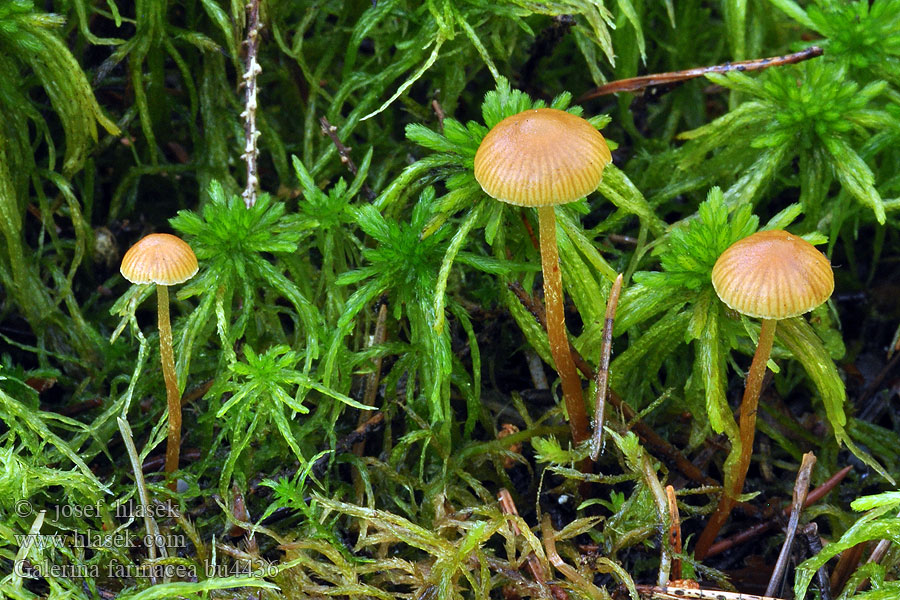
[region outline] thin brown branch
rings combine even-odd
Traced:
[[[875,563],[879,562],[883,559],[893,542],[887,538],[879,541],[867,560],[867,563]]]
[[[804,50],[791,54],[780,56],[725,63],[718,65],[699,67],[678,71],[653,74],[614,81],[595,88],[587,92],[577,99],[576,104],[601,96],[618,93],[639,91],[650,87],[674,84],[703,76],[710,73],[724,73],[734,71],[750,71],[759,70],[774,66],[782,66],[807,60],[824,54],[822,48],[814,45]]]
[[[437,99],[433,99],[431,105],[434,112],[438,120],[439,131],[443,134],[444,125],[444,121],[446,117],[441,105]]]
[[[577,586],[580,590],[587,592],[595,588],[592,583],[584,577],[574,568],[566,563],[559,554],[556,548],[555,532],[551,524],[551,519],[550,515],[545,513],[542,518],[541,523],[542,540],[544,544],[545,551],[551,564],[571,582]]]
[[[373,360],[374,366],[373,371],[367,376],[365,390],[363,398],[363,404],[370,406],[374,406],[380,381],[381,370],[382,366],[382,357],[378,356]],[[375,346],[385,343],[386,337],[387,302],[382,302],[380,306],[370,346]],[[367,411],[360,411],[358,417],[358,426],[362,426],[371,417]],[[353,453],[361,457],[364,445],[364,442],[358,442],[353,445]]]
[[[599,361],[596,373],[596,384],[595,407],[591,445],[591,458],[596,461],[603,449],[603,431],[606,401],[608,390],[609,367],[612,343],[614,320],[623,281],[623,275],[619,273],[612,286],[608,298],[602,335]]]
[[[759,524],[749,528],[733,536],[720,541],[712,545],[706,555],[707,559],[724,552],[734,547],[750,540],[770,530],[779,523],[779,518],[773,517]],[[807,496],[804,506],[812,505],[820,500],[843,480],[853,467],[847,466],[840,470],[820,486],[812,490]],[[783,514],[787,515],[790,511],[790,505],[784,509]]]
[[[672,567],[672,580],[682,580],[682,562],[679,556],[682,551],[682,542],[680,516],[674,487],[668,484],[665,489],[667,498],[670,520],[670,525],[669,540],[672,547],[673,554]]]
[[[867,546],[865,541],[845,550],[841,553],[840,557],[832,572],[830,580],[830,587],[832,595],[840,595],[854,571],[857,569]]]
[[[767,587],[766,595],[773,596],[782,588],[782,581],[787,569],[787,564],[789,560],[801,513],[807,499],[811,474],[816,458],[812,451],[803,455],[801,464],[796,478],[790,510],[790,516],[786,532],[786,536]]]
[[[364,442],[368,437],[382,428],[384,424],[384,412],[378,411],[355,429],[344,437],[340,439],[336,445],[334,454],[338,454],[350,451],[354,444]],[[324,455],[315,462],[312,469],[313,474],[317,477],[321,477],[324,473],[328,464],[329,455]]]
[[[540,251],[540,245],[537,237],[535,234],[534,230],[529,221],[525,212],[520,210],[520,217],[522,222],[531,241],[533,247],[536,251]]]
[[[625,421],[633,421],[633,430],[649,448],[651,452],[659,456],[668,464],[673,466],[686,477],[692,481],[704,485],[719,486],[718,482],[706,476],[694,465],[676,448],[660,436],[640,419],[636,419],[636,412],[614,392],[611,388],[608,394],[609,401],[616,410],[620,412]],[[544,313],[542,305],[530,296],[518,282],[510,282],[508,287],[542,327],[545,327]],[[576,349],[571,347],[572,356],[576,366],[586,378],[592,378],[596,375],[593,370]]]
[[[818,533],[818,528],[816,522],[809,522],[801,529],[801,533],[805,541],[809,551],[809,557],[816,556],[822,551],[823,547],[821,539]],[[823,565],[816,571],[816,577],[821,600],[832,600],[832,597],[829,578],[825,565]]]
[[[351,157],[352,148],[345,146],[337,134],[337,127],[331,124],[325,116],[321,116],[319,120],[321,131],[329,137],[337,150],[341,161],[352,175],[356,176],[358,172],[358,168]],[[364,182],[361,189],[369,201],[374,200],[376,195],[372,189]]]

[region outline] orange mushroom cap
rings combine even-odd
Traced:
[[[611,160],[610,151],[602,135],[585,119],[558,109],[542,108],[525,111],[503,119],[489,131],[480,144],[474,160],[474,176],[488,196],[514,205],[534,207],[562,204],[578,200],[596,189],[600,182],[604,168]]]
[[[193,277],[198,272],[198,261],[191,247],[181,239],[171,234],[157,233],[145,236],[130,248],[123,258],[120,269],[121,274],[131,283],[140,284],[154,283],[160,285],[173,285],[181,283]]]
[[[803,314],[824,303],[832,294],[834,287],[833,271],[827,258],[810,243],[799,237],[782,230],[760,231],[735,243],[722,253],[713,267],[712,283],[720,299],[729,307],[748,316],[765,319],[783,319]]]

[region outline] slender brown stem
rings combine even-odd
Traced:
[[[546,314],[546,324],[551,354],[560,378],[574,444],[578,444],[589,437],[588,424],[581,385],[570,350],[565,326],[563,294],[556,237],[556,223],[554,206],[538,207],[539,228]]]
[[[746,379],[744,393],[741,404],[739,422],[741,447],[738,461],[732,468],[732,477],[726,477],[726,482],[717,507],[698,540],[695,552],[698,559],[705,558],[709,549],[727,520],[730,513],[741,493],[750,462],[755,434],[755,425],[758,402],[766,369],[766,365],[771,353],[777,321],[772,319],[763,319],[757,348]]]
[[[590,99],[609,94],[640,91],[646,88],[656,86],[669,85],[704,76],[709,73],[725,73],[735,71],[753,71],[775,66],[781,66],[796,63],[823,55],[823,49],[817,46],[812,46],[804,50],[788,55],[725,63],[717,65],[693,68],[679,71],[653,74],[614,81],[598,87],[584,94],[575,101],[579,104]]]
[[[781,516],[772,516],[765,521],[747,528],[731,537],[715,543],[706,554],[706,559],[723,553],[733,548],[763,534],[781,524],[782,520]],[[812,490],[807,496],[805,506],[811,505],[819,501],[840,483],[853,468],[847,465],[836,473],[820,486]],[[786,516],[790,515],[791,506],[787,506],[782,512]]]
[[[673,556],[672,565],[672,580],[682,580],[682,562],[680,556],[682,552],[682,542],[680,517],[675,490],[672,485],[667,485],[665,489],[668,505],[670,521],[669,541],[672,547]]]
[[[780,596],[783,586],[782,581],[787,570],[789,560],[792,554],[794,540],[798,528],[800,515],[808,497],[809,486],[812,470],[816,462],[816,457],[811,451],[803,455],[801,465],[795,483],[793,494],[789,521],[786,531],[786,538],[783,544],[767,587],[766,596]]]
[[[616,278],[609,293],[602,336],[600,355],[595,378],[596,384],[595,407],[593,419],[593,431],[591,441],[591,458],[596,461],[603,450],[603,432],[605,409],[608,387],[609,368],[612,342],[612,336],[615,314],[623,282],[623,276],[620,272]]]
[[[181,435],[181,406],[175,369],[171,327],[169,315],[169,305],[168,288],[164,285],[157,285],[158,299],[158,325],[159,331],[161,363],[166,389],[168,412],[168,432],[166,454],[165,471],[167,475],[177,470],[179,462]],[[171,481],[168,486],[173,492],[176,488],[176,481]]]
[[[704,475],[684,454],[663,438],[644,422],[626,402],[611,389],[608,389],[608,399],[612,405],[622,415],[622,420],[630,423],[630,427],[635,431],[644,443],[650,447],[651,451],[661,456],[666,463],[673,466],[689,479],[704,485],[719,486],[718,481]],[[518,282],[509,282],[508,287],[532,315],[542,328],[546,328],[545,312],[542,305],[529,295]],[[574,347],[570,346],[570,352],[577,368],[586,379],[592,379],[597,375],[594,371]],[[755,511],[749,514],[756,514],[754,505],[745,504],[746,511]]]
[[[322,116],[319,120],[321,131],[331,139],[340,157],[340,160],[347,168],[354,177],[358,174],[358,168],[352,159],[350,152],[352,149],[343,144],[338,135],[338,128],[330,123],[326,116]],[[367,183],[363,182],[361,190],[370,201],[376,198],[375,192],[369,187]]]

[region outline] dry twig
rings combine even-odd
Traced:
[[[352,175],[356,176],[358,172],[358,168],[352,159],[350,153],[353,149],[344,145],[337,134],[337,127],[331,124],[325,116],[321,116],[319,120],[321,131],[329,137],[337,150],[341,161]],[[376,195],[365,182],[361,188],[363,192],[370,201],[375,199]]]
[[[380,381],[381,370],[382,366],[382,357],[378,356],[373,359],[374,365],[373,371],[367,376],[363,400],[363,404],[370,406],[374,406]],[[386,339],[387,302],[381,302],[375,326],[375,330],[371,340],[369,347],[383,344]],[[363,426],[371,417],[367,411],[359,411],[357,426]],[[353,453],[361,457],[363,449],[364,442],[357,442],[353,447]]]
[[[775,66],[782,66],[807,60],[824,54],[822,48],[816,46],[812,46],[802,51],[787,55],[735,62],[728,62],[718,65],[699,67],[678,71],[652,74],[610,82],[587,92],[577,99],[575,103],[580,103],[600,96],[624,92],[635,92],[651,87],[674,84],[703,76],[710,73],[723,73],[733,71],[753,71]]]
[[[603,430],[605,409],[608,387],[609,367],[612,343],[612,337],[615,314],[623,282],[623,275],[619,274],[612,286],[608,298],[602,335],[600,354],[596,376],[596,389],[593,434],[591,442],[591,458],[596,461],[603,449]]]
[[[655,453],[661,456],[668,464],[672,465],[687,478],[703,485],[719,486],[718,482],[706,476],[694,465],[676,448],[660,436],[640,419],[636,419],[636,412],[613,391],[609,389],[608,398],[613,407],[622,414],[624,420],[629,421],[633,420],[633,428],[635,432],[648,447]],[[545,323],[543,307],[526,292],[518,282],[510,282],[508,287],[542,327],[545,327]],[[570,345],[570,349],[576,366],[583,376],[589,379],[595,376],[594,371],[575,348]]]
[[[351,432],[337,442],[334,453],[335,455],[350,451],[355,444],[364,442],[369,436],[378,431],[384,426],[384,413],[379,411],[375,413],[352,432]],[[325,472],[330,455],[326,454],[318,459],[314,464],[312,468],[312,472],[315,477],[321,477]]]
[[[668,502],[670,521],[670,527],[669,540],[673,550],[672,571],[672,580],[682,580],[682,564],[681,559],[678,555],[682,553],[682,542],[680,522],[680,516],[677,504],[675,491],[673,485],[667,485],[665,489]]]
[[[801,533],[805,541],[809,551],[809,556],[816,556],[822,551],[823,547],[816,523],[811,521],[801,529]],[[832,600],[829,577],[824,564],[818,569],[816,574],[819,591],[821,596],[821,600]]]
[[[576,585],[578,589],[588,593],[595,600],[606,600],[600,590],[584,577],[573,567],[567,564],[561,557],[556,549],[555,541],[555,532],[552,527],[550,515],[545,513],[542,518],[541,525],[542,539],[549,562],[572,583]]]
[[[799,522],[800,515],[807,499],[812,468],[815,464],[816,458],[812,451],[803,455],[801,465],[795,482],[788,526],[786,532],[786,537],[767,587],[766,594],[772,596],[782,587],[782,580],[786,571],[788,562]]]
[[[756,537],[775,527],[779,521],[776,517],[747,529],[731,537],[718,542],[711,546],[706,556],[708,558],[724,552],[733,547]],[[839,471],[820,486],[811,491],[807,496],[804,507],[816,503],[842,481],[853,467],[847,466]],[[789,514],[790,507],[784,508],[784,514]]]

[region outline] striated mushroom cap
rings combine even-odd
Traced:
[[[824,303],[832,294],[834,287],[833,271],[827,258],[810,243],[784,230],[760,231],[735,243],[722,253],[715,264],[712,273],[712,283],[720,299],[729,307],[748,316],[765,319],[783,319],[803,314]]]
[[[181,239],[173,235],[162,233],[146,235],[130,248],[123,258],[120,268],[121,273],[130,283],[141,284],[154,283],[160,285],[173,285],[181,283],[193,277],[198,272],[198,261],[191,247]]]
[[[611,160],[610,151],[602,135],[585,119],[557,109],[542,108],[525,111],[503,119],[489,131],[478,148],[474,162],[474,176],[488,196],[514,205],[534,207],[562,204],[578,200],[596,189],[601,180],[604,168]]]

